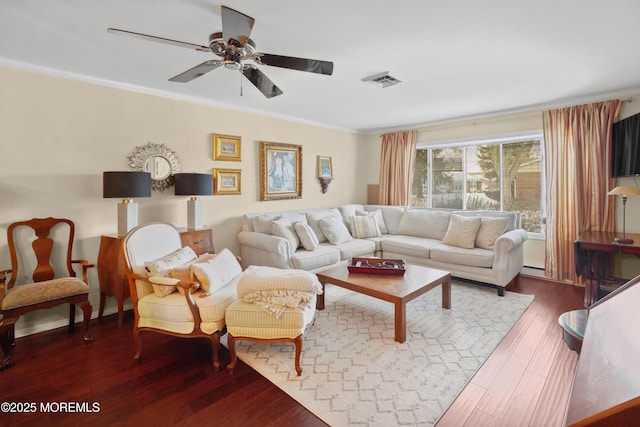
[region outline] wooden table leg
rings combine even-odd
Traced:
[[[406,342],[406,305],[405,301],[395,302],[395,341],[402,343]]]
[[[104,311],[106,299],[106,293],[102,291],[100,293],[100,297],[99,310],[98,319],[102,319]]]
[[[321,283],[322,289],[322,293],[318,295],[317,294],[316,309],[319,310],[324,310],[325,306],[325,294],[326,290],[325,287],[325,283]]]
[[[451,276],[449,275],[442,284],[442,307],[445,308],[450,309],[451,307]]]

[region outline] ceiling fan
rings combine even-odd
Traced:
[[[255,21],[252,17],[225,6],[221,6],[222,32],[215,32],[209,35],[209,46],[195,44],[114,28],[107,28],[108,33],[129,35],[152,41],[193,49],[203,52],[211,52],[222,58],[208,60],[188,70],[169,79],[170,81],[186,83],[207,73],[221,66],[230,69],[239,71],[268,98],[280,95],[284,93],[254,64],[272,66],[327,75],[331,75],[333,71],[333,62],[278,55],[258,52],[254,42],[249,37]]]

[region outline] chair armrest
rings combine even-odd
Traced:
[[[154,276],[143,279],[155,285],[166,286],[177,286],[184,289],[184,295],[187,303],[193,316],[196,328],[200,331],[201,318],[198,309],[191,293],[196,287],[194,282],[184,282],[177,279],[165,277]]]
[[[7,269],[5,270],[1,270],[0,273],[0,305],[4,297],[6,291],[5,287],[7,286],[6,280],[7,282],[7,275],[12,274],[12,270],[11,269]]]
[[[95,266],[94,264],[85,259],[77,259],[75,260],[71,260],[72,265],[73,264],[80,264],[82,267],[82,273],[83,281],[88,284],[88,281],[87,270]]]
[[[242,259],[241,263],[244,269],[249,265],[265,265],[277,268],[287,269],[292,268],[290,258],[292,253],[288,239],[277,236],[256,232],[242,231],[238,234],[237,239],[240,245]]]

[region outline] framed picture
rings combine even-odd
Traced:
[[[302,146],[298,145],[267,142],[260,142],[260,201],[302,198]]]
[[[214,181],[214,195],[241,194],[241,169],[214,169],[213,177]]]
[[[234,161],[241,161],[241,137],[237,136],[214,134],[213,141],[213,160]]]
[[[332,157],[321,156],[317,156],[317,164],[318,178],[333,178],[332,161]]]

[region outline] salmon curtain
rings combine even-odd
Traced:
[[[393,205],[408,206],[410,203],[410,196],[413,171],[417,141],[417,130],[412,130],[383,134],[382,136],[378,199],[378,203],[385,205]]]
[[[577,278],[575,269],[574,242],[584,230],[615,231],[615,199],[607,196],[607,192],[615,186],[615,179],[611,178],[611,128],[613,123],[619,119],[620,100],[602,102],[576,106],[547,111],[543,112],[543,124],[545,144],[547,193],[547,218],[545,268],[546,275],[558,281],[575,283]]]

